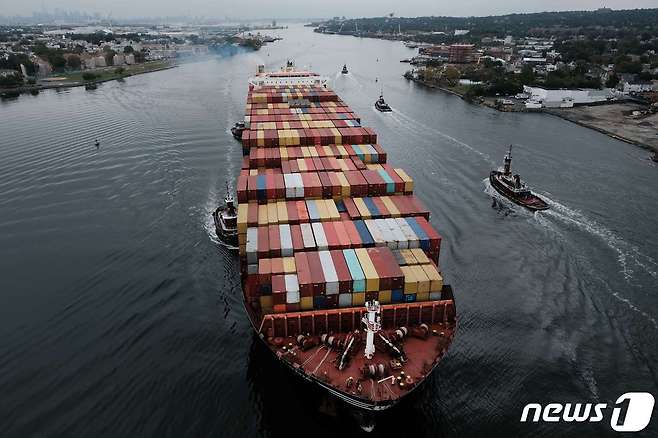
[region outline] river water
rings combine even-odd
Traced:
[[[330,77],[333,89],[377,132],[391,163],[404,168],[416,179],[417,193],[432,209],[432,222],[444,237],[441,267],[456,293],[459,327],[453,346],[423,390],[381,417],[372,436],[412,433],[416,436],[610,436],[609,413],[602,423],[519,423],[525,403],[586,402],[612,403],[626,391],[647,391],[657,395],[658,277],[658,170],[643,150],[548,115],[500,113],[406,81],[401,75],[408,66],[397,61],[414,53],[398,42],[314,34],[308,28],[294,27],[279,33],[284,39],[255,52],[215,58],[99,86],[98,90],[53,90],[0,102],[0,435],[4,437],[59,436],[289,436],[298,430],[318,436],[350,436],[360,430],[341,410],[336,418],[324,413],[317,395],[276,364],[253,336],[242,307],[236,257],[215,241],[210,214],[223,197],[225,180],[234,181],[240,166],[241,150],[228,128],[243,115],[248,77],[260,63],[276,69],[288,59]],[[509,143],[515,144],[513,167],[550,203],[550,211],[533,214],[496,197],[486,183],[487,172],[500,165]],[[381,88],[395,112],[381,115],[371,107]],[[657,416],[644,435],[656,436]],[[345,62],[350,75],[338,73]]]

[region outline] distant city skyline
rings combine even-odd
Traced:
[[[46,11],[52,14],[55,10],[94,14],[119,18],[178,16],[217,18],[230,17],[249,19],[276,18],[313,18],[339,16],[356,17],[380,16],[393,13],[397,16],[479,16],[566,10],[592,10],[604,7],[616,9],[651,8],[658,8],[658,0],[501,0],[494,2],[490,0],[468,0],[450,3],[433,0],[408,0],[401,2],[394,0],[316,0],[312,1],[302,0],[243,0],[239,2],[223,0],[189,0],[182,2],[171,0],[116,0],[112,2],[97,0],[63,0],[47,2],[43,0],[24,0],[20,2],[5,2],[0,11],[0,15],[28,17]]]

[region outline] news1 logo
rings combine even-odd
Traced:
[[[545,422],[599,422],[603,420],[610,409],[606,403],[574,403],[550,403],[544,406],[537,403],[530,403],[524,407],[520,422],[526,422],[530,416],[532,422],[537,422],[541,420]],[[612,408],[612,413],[610,417],[610,425],[613,430],[620,432],[638,432],[646,428],[651,419],[655,401],[652,394],[644,392],[628,392],[619,397]]]

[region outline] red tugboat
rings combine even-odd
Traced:
[[[241,277],[246,312],[256,333],[278,362],[305,381],[348,403],[363,415],[386,410],[419,388],[437,367],[452,342],[458,321],[452,287],[444,283],[439,264],[441,237],[429,222],[429,213],[413,193],[413,181],[404,170],[390,165],[373,129],[360,126],[358,115],[327,86],[327,79],[309,71],[296,70],[291,62],[282,71],[266,73],[263,66],[250,81],[246,110],[251,122],[242,138],[245,159],[236,185],[238,204],[237,222]],[[302,123],[321,122],[334,128],[304,128]],[[290,128],[273,130],[269,126],[279,125],[283,113]],[[303,114],[298,109],[302,100],[307,108]],[[339,162],[344,165],[332,167],[331,162]]]
[[[527,188],[526,184],[521,182],[520,176],[517,174],[512,175],[511,169],[512,153],[512,144],[504,160],[504,168],[502,172],[497,170],[491,171],[489,179],[492,186],[501,194],[515,203],[533,211],[545,210],[549,208],[548,204],[539,197],[535,195]]]

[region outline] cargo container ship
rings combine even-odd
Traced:
[[[363,126],[353,111],[327,86],[327,79],[313,72],[298,70],[290,63],[279,71],[267,72],[260,66],[256,75],[250,79],[242,138],[244,156],[236,187],[238,203],[237,223],[242,286],[246,311],[255,331],[277,360],[301,377],[364,412],[386,410],[417,388],[432,373],[451,343],[456,327],[456,309],[451,287],[445,284],[438,263],[442,237],[429,222],[430,212],[414,194],[414,181],[403,169],[391,166],[374,130]]]

